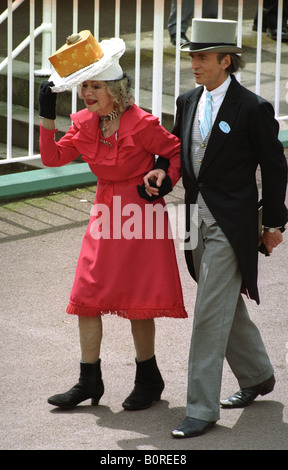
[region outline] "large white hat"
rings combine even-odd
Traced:
[[[52,92],[57,93],[69,90],[75,86],[79,85],[86,80],[103,80],[107,81],[114,80],[120,80],[123,76],[123,71],[118,61],[125,51],[125,42],[119,38],[112,38],[109,40],[104,40],[99,43],[104,55],[96,62],[73,73],[65,77],[61,77],[56,71],[50,76],[49,80],[54,82],[55,86],[51,87]]]
[[[235,38],[237,22],[230,20],[215,19],[197,18],[193,18],[192,23],[192,31],[191,42],[185,43],[180,47],[181,51],[188,52],[215,52],[240,53],[244,51],[235,45]]]

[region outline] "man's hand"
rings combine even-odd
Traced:
[[[270,233],[270,232],[264,230],[262,233],[259,243],[263,243],[264,244],[266,248],[268,253],[271,254],[274,248],[276,248],[283,240],[283,236],[280,230],[278,228],[274,233]]]
[[[143,198],[150,202],[151,202],[159,198],[163,197],[171,191],[172,191],[172,185],[170,177],[166,174],[164,170],[160,169],[155,169],[147,173],[143,179],[143,183],[142,186],[137,185],[137,190],[139,195]]]
[[[151,170],[148,174],[147,173],[143,179],[146,193],[150,196],[159,196],[159,189],[162,185],[163,181],[166,177],[166,174],[164,170],[160,169],[153,169],[155,170]],[[149,180],[153,181],[156,185],[158,187],[155,187],[151,186],[149,181],[147,180]]]

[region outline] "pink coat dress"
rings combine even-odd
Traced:
[[[163,197],[153,203],[143,199],[138,195],[137,186],[142,184],[144,175],[154,166],[155,155],[160,155],[170,160],[169,174],[174,185],[180,177],[180,143],[178,138],[167,132],[159,123],[157,118],[134,105],[122,114],[118,132],[105,140],[99,128],[99,116],[85,109],[76,113],[71,116],[73,124],[63,138],[56,142],[54,136],[57,131],[44,129],[41,125],[40,136],[40,152],[44,165],[54,167],[61,166],[70,162],[80,155],[97,177],[97,189],[91,216],[82,244],[67,312],[73,314],[92,317],[108,313],[115,314],[130,319],[147,319],[159,317],[186,318],[187,314],[185,310],[173,239],[169,227],[168,215]]]

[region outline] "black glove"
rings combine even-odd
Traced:
[[[165,171],[166,174],[170,165],[170,163],[169,159],[159,156],[156,161],[154,167],[154,169],[161,169]]]
[[[43,81],[40,86],[38,94],[39,108],[39,116],[45,118],[55,120],[56,118],[56,107],[57,93],[52,93],[51,88],[55,84],[51,81]]]
[[[145,188],[145,186],[144,182],[141,186],[137,185],[137,190],[140,197],[150,202],[152,202],[166,195],[170,192],[172,191],[172,183],[170,178],[168,174],[165,179],[163,181],[161,187],[158,188],[156,184],[152,180],[148,179],[150,186],[154,187],[159,189],[159,194],[158,196],[154,195],[150,196],[146,193]]]

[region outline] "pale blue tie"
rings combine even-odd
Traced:
[[[212,98],[211,94],[207,91],[206,94],[206,98],[204,112],[201,120],[200,121],[200,129],[203,140],[204,140],[208,133],[210,129],[212,121],[212,107],[211,102]]]

